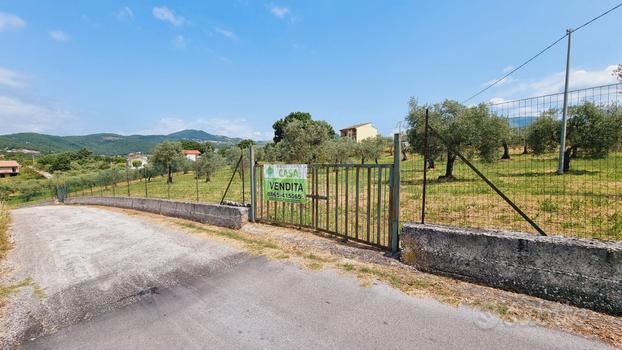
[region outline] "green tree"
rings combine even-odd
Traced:
[[[558,144],[560,124],[554,117],[556,111],[552,110],[542,113],[527,129],[527,133],[526,142],[530,149],[536,154],[540,154],[552,151],[556,149]]]
[[[580,152],[589,158],[604,158],[612,151],[619,142],[622,125],[620,123],[619,109],[615,108],[601,108],[589,102],[579,106],[569,108],[567,123],[566,146],[564,153],[564,171],[570,170],[570,165],[571,161]]]
[[[207,142],[201,142],[194,140],[189,140],[183,139],[179,141],[183,150],[197,150],[201,152],[202,154],[213,151],[213,146],[211,143]]]
[[[303,129],[310,125],[315,125],[325,129],[330,138],[334,138],[336,134],[333,127],[325,121],[321,120],[313,120],[310,113],[304,112],[292,112],[283,118],[276,121],[273,125],[274,133],[273,142],[277,144],[282,141],[285,137],[285,130],[288,125],[294,121],[298,121],[302,123],[302,127]]]
[[[384,152],[388,147],[387,139],[379,135],[373,138],[368,138],[363,140],[356,145],[355,151],[355,155],[361,160],[361,164],[364,164],[366,160],[374,160],[378,165],[379,159],[383,156]]]
[[[571,161],[578,156],[583,156],[589,158],[604,158],[617,147],[622,139],[622,114],[618,106],[606,107],[600,107],[590,102],[578,106],[570,107],[567,114],[566,145],[564,152],[564,161],[563,168],[565,172],[571,170]],[[554,117],[556,111],[552,110],[544,113],[530,126],[527,138],[530,148],[537,154],[556,150],[559,146],[561,130],[561,122]]]
[[[622,64],[619,64],[617,68],[613,71],[613,75],[621,82],[622,82]]]
[[[197,167],[197,176],[205,178],[205,182],[209,182],[214,174],[221,168],[225,165],[225,160],[222,156],[215,152],[208,153],[199,160],[196,165]]]
[[[132,167],[135,168],[140,168],[138,167],[142,166],[142,161],[138,159],[136,159],[132,161]]]
[[[164,141],[164,142],[156,146],[153,152],[151,162],[155,165],[160,166],[166,170],[167,176],[167,183],[173,183],[173,172],[178,170],[177,169],[182,165],[184,158],[182,154],[182,148],[180,143],[171,141]]]
[[[312,120],[311,114],[306,112],[292,112],[283,118],[276,121],[273,125],[274,134],[273,141],[276,144],[283,140],[284,136],[285,129],[288,124],[294,121],[299,121],[305,124]]]
[[[241,149],[247,149],[251,147],[253,145],[255,145],[255,141],[254,141],[250,139],[245,139],[241,141],[236,145]]]
[[[83,147],[75,153],[75,160],[84,162],[85,161],[92,156],[92,152],[86,148]]]
[[[305,163],[318,162],[326,158],[326,152],[325,147],[327,143],[332,137],[328,128],[324,125],[320,123],[313,123],[305,124],[301,121],[295,120],[287,125],[284,130],[284,139],[280,142],[284,144],[279,147],[281,160],[292,163]]]
[[[407,120],[410,126],[408,133],[409,143],[413,151],[424,154],[425,110],[429,108],[429,124],[440,137],[436,137],[431,131],[428,140],[428,156],[431,166],[442,154],[446,155],[446,165],[445,174],[438,179],[453,180],[453,170],[456,157],[456,151],[467,155],[477,154],[482,161],[491,162],[498,158],[499,148],[507,136],[503,134],[509,129],[503,126],[506,121],[492,114],[487,106],[483,104],[473,107],[466,107],[455,101],[447,100],[435,105],[419,105],[415,99],[411,99],[409,113]]]
[[[350,138],[339,138],[335,139],[332,139],[326,142],[325,149],[325,155],[327,160],[334,163],[339,164],[347,162],[351,157],[355,156],[358,146],[356,142]]]

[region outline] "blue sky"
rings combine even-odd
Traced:
[[[408,99],[413,95],[423,102],[434,102],[447,98],[463,100],[562,35],[567,27],[577,26],[616,4],[617,0],[579,1],[324,1],[84,1],[0,0],[0,134],[25,131],[34,131],[65,135],[100,132],[135,133],[167,133],[193,127],[213,133],[258,139],[271,139],[271,123],[292,111],[309,111],[315,118],[327,120],[337,128],[371,120],[385,135],[391,133],[406,114]],[[614,64],[622,63],[622,10],[618,10],[573,35],[572,88],[615,82],[609,71]],[[565,62],[565,43],[561,43],[507,81],[474,100],[511,99],[559,91]]]

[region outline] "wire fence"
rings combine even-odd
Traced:
[[[114,196],[179,200],[213,203],[220,203],[223,199],[226,203],[245,206],[249,204],[250,198],[250,173],[241,167],[236,171],[228,167],[222,167],[209,177],[198,175],[196,171],[178,172],[172,174],[172,182],[168,182],[166,173],[153,176],[148,176],[139,170],[128,172],[121,170],[116,171],[116,176],[101,177],[101,181],[73,180],[66,184],[68,197],[99,196]]]
[[[566,161],[564,175],[558,175],[560,153],[559,141],[564,98],[562,93],[517,100],[492,103],[486,106],[491,115],[501,117],[509,129],[497,151],[497,157],[492,160],[477,156],[481,151],[472,143],[460,148],[473,165],[547,234],[622,241],[622,83],[602,86],[572,91],[568,93],[567,141],[564,154]],[[425,214],[425,222],[469,227],[516,230],[526,232],[538,232],[459,157],[453,158],[446,152],[427,164],[424,170],[427,174],[424,213],[423,188],[424,161],[422,156],[415,155],[404,168],[403,183],[411,190],[403,191],[409,212],[401,217],[418,220]],[[432,131],[427,140],[431,148],[438,147],[441,141]],[[452,176],[447,178],[448,163],[453,163]],[[485,138],[488,133],[482,132],[481,137]]]

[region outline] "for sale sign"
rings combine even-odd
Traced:
[[[307,183],[307,165],[303,164],[266,164],[264,167],[264,178],[263,183],[264,199],[272,201],[295,203],[306,203]]]

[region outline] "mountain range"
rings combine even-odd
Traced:
[[[35,150],[45,153],[63,151],[74,151],[83,148],[87,148],[95,154],[106,155],[119,155],[136,152],[150,153],[157,144],[167,140],[176,141],[183,139],[214,143],[214,147],[234,145],[238,143],[243,139],[210,134],[201,130],[188,129],[166,135],[131,135],[127,136],[110,133],[102,133],[79,136],[58,136],[35,133],[19,133],[4,135],[0,135],[0,150],[19,149]]]

